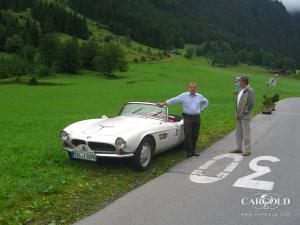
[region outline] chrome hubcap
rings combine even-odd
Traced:
[[[143,167],[145,167],[149,164],[151,156],[151,146],[147,143],[145,143],[142,148],[141,153],[140,161]]]

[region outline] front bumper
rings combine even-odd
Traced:
[[[134,156],[134,154],[132,153],[117,154],[115,153],[100,153],[96,152],[95,154],[97,157],[108,158],[129,158]],[[67,151],[70,152],[72,152],[76,150],[71,147],[70,147],[63,145],[62,148]]]

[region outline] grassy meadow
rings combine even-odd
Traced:
[[[158,62],[148,63],[132,64],[128,72],[118,74],[119,79],[109,79],[98,74],[85,71],[77,75],[69,75],[59,74],[54,78],[48,79],[49,82],[56,82],[65,85],[49,86],[31,86],[20,84],[0,84],[0,224],[69,224],[103,207],[118,197],[157,176],[185,158],[185,152],[181,149],[176,149],[155,157],[152,166],[145,172],[134,172],[126,160],[101,160],[96,163],[80,161],[70,161],[67,155],[61,148],[61,142],[59,136],[61,129],[73,122],[85,119],[98,117],[102,115],[115,116],[125,101],[147,101],[156,102],[165,100],[186,90],[187,81],[195,80],[198,84],[198,92],[207,97],[210,103],[209,108],[202,116],[202,124],[201,137],[198,144],[199,149],[203,149],[213,142],[234,129],[234,97],[232,93],[234,76],[239,73],[249,74],[251,85],[255,89],[257,102],[255,112],[259,112],[262,100],[262,95],[267,92],[265,83],[270,76],[261,68],[242,65],[237,67],[221,68],[210,66],[206,60],[202,58],[191,60],[176,56]],[[275,90],[282,98],[300,96],[300,81],[286,78],[278,78],[278,84]],[[181,113],[181,106],[172,106],[169,110],[173,113]]]

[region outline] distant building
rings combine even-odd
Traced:
[[[180,51],[179,51],[176,49],[172,49],[168,52],[170,52],[170,54],[181,55]]]
[[[275,75],[286,76],[288,75],[287,71],[283,69],[274,69],[270,70],[270,73]]]

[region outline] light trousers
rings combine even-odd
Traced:
[[[244,119],[240,120],[237,120],[236,135],[236,137],[237,149],[242,151],[243,147],[243,144],[244,142],[245,150],[251,150],[251,133],[250,124],[251,120],[249,119]]]

